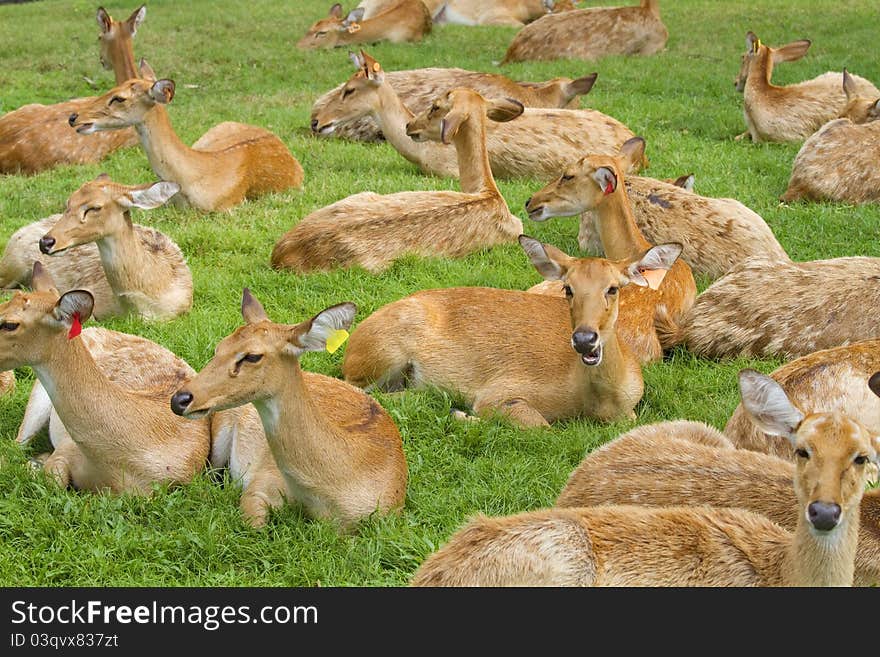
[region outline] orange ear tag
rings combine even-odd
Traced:
[[[604,194],[606,195],[610,195],[614,192],[614,188],[613,184],[610,180],[604,190]]]
[[[333,332],[326,341],[326,351],[331,354],[338,350],[345,342],[349,338],[349,334],[345,329],[340,329]]]
[[[352,23],[347,27],[347,31],[352,34],[356,33],[356,32],[360,31],[361,27],[362,26],[358,23]]]
[[[664,269],[644,269],[640,268],[638,271],[647,281],[650,289],[655,290],[659,289],[661,283],[668,271]]]
[[[68,335],[69,340],[79,336],[82,330],[82,326],[79,313],[73,313],[73,319]]]

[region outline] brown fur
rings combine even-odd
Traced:
[[[471,90],[458,89],[438,100],[438,110],[414,119],[409,129],[431,139],[442,140],[440,124],[451,125],[452,117],[463,117],[454,132],[446,135],[455,145],[462,171],[461,192],[405,192],[383,195],[366,192],[354,195],[312,213],[303,219],[277,242],[273,250],[271,261],[274,268],[287,268],[302,272],[337,267],[361,266],[374,274],[384,270],[398,257],[410,253],[428,257],[459,257],[476,250],[514,241],[522,231],[522,222],[511,214],[492,177],[485,145],[485,125],[487,112],[496,119],[508,120],[522,111],[522,106],[508,101],[487,101]]]
[[[482,0],[446,0],[439,3],[442,7],[434,15],[435,22],[465,25],[500,25],[520,27],[549,13],[559,13],[577,8],[571,0]]]
[[[299,49],[325,49],[387,40],[393,43],[418,42],[431,33],[432,23],[431,16],[425,4],[419,0],[400,0],[388,4],[370,18],[359,20],[354,19],[354,11],[344,18],[340,4],[332,5],[329,15],[313,24],[297,44]]]
[[[535,60],[572,59],[583,59],[590,60],[613,54],[632,55],[652,55],[664,49],[669,34],[661,19],[658,0],[642,0],[641,6],[607,8],[609,7],[590,8],[546,15],[525,27],[516,34],[506,53],[502,63]]]
[[[15,390],[16,382],[15,374],[13,370],[0,372],[0,397],[11,393]]]
[[[114,133],[82,135],[71,130],[67,124],[69,116],[88,107],[95,98],[79,98],[51,105],[29,104],[6,114],[0,120],[0,174],[33,174],[62,164],[84,164],[98,162],[111,152],[137,143],[137,135],[130,129]],[[99,37],[102,63],[104,68],[113,68],[117,85],[136,76],[132,39],[138,26],[144,17],[146,9],[142,5],[125,21],[115,21],[100,7],[97,17],[101,32]]]

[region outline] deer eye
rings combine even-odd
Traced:
[[[10,332],[14,331],[19,327],[19,323],[11,322],[2,322],[0,325],[0,331],[6,331]]]
[[[863,465],[867,462],[868,458],[867,457],[863,455],[855,456],[854,463],[858,465]]]
[[[247,354],[241,358],[242,360],[250,363],[257,363],[264,357],[260,354]]]
[[[609,295],[613,295],[612,296],[617,294],[619,290],[619,288],[615,286],[611,286],[613,287],[609,287],[606,293]]]
[[[573,297],[573,291],[571,287],[567,284],[565,284],[564,286],[563,284],[563,289],[565,296],[569,299]]]
[[[568,182],[574,179],[574,175],[563,174],[560,179],[560,182],[563,183]]]
[[[94,207],[89,207],[84,211],[84,215],[88,214],[90,212],[96,212],[100,210],[102,208],[99,206],[92,206]]]
[[[125,102],[125,98],[119,96],[115,96],[109,101],[108,105],[112,105],[114,102],[123,103]]]
[[[354,93],[354,89],[349,88],[345,88],[347,89],[344,89],[342,97],[345,98]]]
[[[318,38],[326,35],[327,33],[327,31],[319,31],[315,33],[315,38]]]
[[[796,449],[795,454],[800,458],[807,459],[807,461],[810,457],[809,453],[804,449]]]

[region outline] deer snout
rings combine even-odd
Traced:
[[[577,352],[582,354],[594,350],[597,345],[599,338],[598,334],[594,331],[589,329],[577,329],[572,336],[572,346]]]
[[[56,242],[55,238],[48,235],[45,235],[39,239],[39,248],[41,252],[48,255],[51,254],[52,249]]]
[[[184,390],[177,392],[172,396],[170,406],[171,404],[171,409],[176,415],[183,416],[193,400],[193,395],[189,392]]]
[[[839,522],[841,513],[841,507],[836,503],[814,502],[808,505],[807,511],[808,519],[814,528],[820,531],[829,531],[835,528]]]
[[[68,117],[68,122],[71,127],[74,127],[76,122],[78,118],[78,113],[73,113]]]

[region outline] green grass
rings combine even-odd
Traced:
[[[239,518],[237,489],[221,476],[200,475],[192,484],[143,499],[62,491],[28,471],[25,455],[13,443],[32,378],[30,370],[19,370],[17,391],[0,403],[0,585],[398,585],[473,512],[503,514],[550,505],[583,454],[637,424],[680,418],[698,419],[722,427],[738,402],[734,374],[746,364],[769,373],[778,361],[709,362],[678,349],[666,361],[645,368],[646,394],[637,408],[638,421],[603,424],[587,420],[559,423],[549,430],[520,431],[500,421],[461,425],[447,418],[454,398],[434,390],[378,397],[401,427],[411,478],[402,515],[365,522],[357,536],[338,537],[331,524],[309,520],[293,507],[274,513],[266,530],[250,531]],[[387,146],[314,139],[307,130],[311,101],[351,74],[345,50],[302,54],[293,45],[312,21],[326,12],[328,0],[176,2],[152,0],[135,42],[136,55],[146,57],[160,76],[175,78],[179,90],[169,111],[177,132],[190,143],[219,121],[236,120],[265,126],[280,135],[306,169],[305,188],[247,203],[228,214],[205,215],[166,207],[134,217],[171,235],[187,255],[194,276],[195,302],[189,315],[163,325],[122,318],[105,326],[154,339],[200,369],[212,355],[214,345],[241,323],[238,308],[242,286],[250,286],[276,321],[298,322],[329,305],[350,299],[358,304],[360,320],[384,304],[422,288],[467,285],[525,288],[540,279],[515,244],[455,260],[405,258],[379,277],[355,270],[300,276],[270,270],[268,257],[276,239],[309,212],[355,192],[456,188],[457,183],[424,176]],[[693,171],[701,194],[739,198],[765,218],[793,258],[803,260],[851,255],[877,256],[880,206],[778,205],[798,145],[756,145],[731,139],[744,129],[740,97],[732,85],[748,28],[772,45],[807,37],[815,43],[804,61],[778,67],[775,79],[784,84],[843,68],[880,82],[880,63],[875,56],[878,23],[875,3],[868,0],[778,0],[773,2],[680,0],[662,3],[670,37],[666,52],[647,59],[608,58],[594,63],[564,61],[510,65],[504,72],[515,78],[536,80],[601,73],[585,104],[617,117],[647,139],[651,177],[667,177]],[[94,0],[0,6],[0,110],[97,93],[82,78],[95,79],[103,91],[113,79],[98,63]],[[18,227],[60,210],[71,192],[103,170],[122,183],[142,183],[154,178],[140,148],[116,153],[99,165],[61,168],[37,176],[0,178],[0,234],[7,237]],[[510,29],[443,26],[420,45],[377,44],[369,51],[389,70],[435,65],[494,71],[514,31]],[[510,206],[524,221],[528,233],[576,254],[575,221],[527,222],[523,202],[546,181],[524,180],[499,184]],[[305,356],[304,367],[338,376],[342,354]],[[129,15],[135,3],[104,4],[117,19]]]

